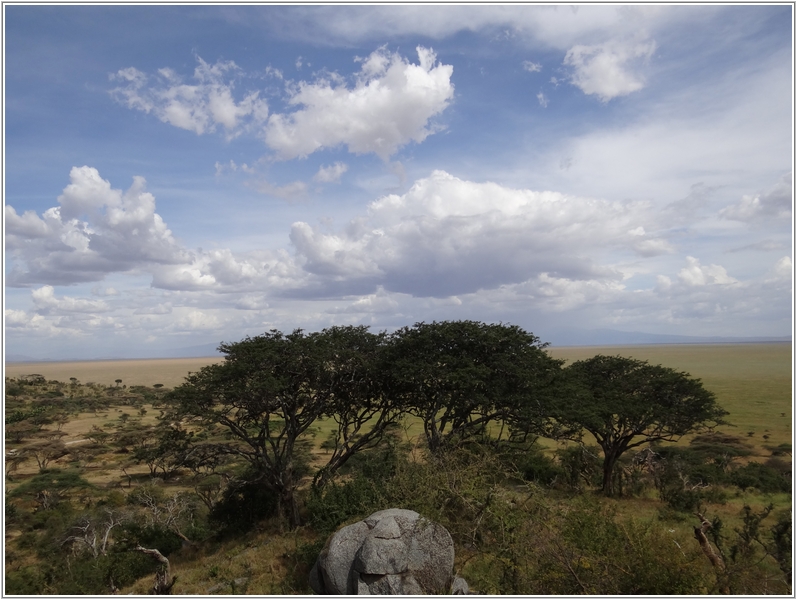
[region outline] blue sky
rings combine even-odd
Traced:
[[[791,335],[792,241],[792,9],[791,5],[397,6],[5,6],[5,342],[7,354],[44,359],[162,356],[177,348],[236,340],[274,328],[317,330],[333,324],[368,324],[376,331],[441,318],[516,323],[555,344],[578,339],[577,332],[604,329],[676,335],[769,337]]]

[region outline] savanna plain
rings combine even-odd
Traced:
[[[307,594],[307,575],[331,531],[390,506],[413,509],[447,526],[455,542],[457,571],[478,594],[791,594],[792,450],[792,347],[786,343],[587,347],[550,347],[545,351],[568,364],[598,355],[630,357],[690,374],[716,395],[717,403],[728,412],[725,425],[671,443],[642,446],[626,453],[619,464],[617,492],[601,494],[601,450],[587,434],[580,443],[531,436],[518,444],[499,444],[491,425],[492,441],[473,441],[454,453],[432,460],[424,450],[422,422],[408,416],[372,448],[353,457],[322,492],[313,491],[313,474],[334,448],[335,421],[320,418],[301,438],[300,526],[287,528],[266,498],[251,497],[251,490],[230,491],[242,466],[236,463],[171,467],[164,458],[184,440],[168,439],[168,392],[205,365],[222,362],[224,357],[82,362],[9,363],[5,365],[5,594],[147,594],[164,565],[137,548],[156,548],[169,562],[174,594]],[[209,441],[230,439],[221,428],[186,432]],[[698,529],[721,562],[713,562],[698,538]]]

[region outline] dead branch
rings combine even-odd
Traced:
[[[170,565],[169,560],[156,549],[146,549],[139,545],[135,549],[153,557],[164,566],[159,568],[155,575],[155,579],[151,593],[154,595],[169,595],[176,581],[177,577],[170,574]]]
[[[726,568],[724,562],[721,557],[713,548],[705,535],[705,531],[711,527],[711,523],[699,512],[695,514],[701,521],[701,527],[694,527],[694,537],[698,542],[702,550],[709,560],[716,571],[719,577],[723,576]],[[730,591],[727,585],[723,584],[719,592],[729,595]]]

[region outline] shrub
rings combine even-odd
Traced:
[[[751,488],[755,488],[764,493],[790,492],[791,488],[791,481],[777,469],[760,463],[752,462],[744,466],[736,469],[731,473],[730,478],[732,483],[742,489]]]
[[[782,443],[775,447],[766,447],[771,450],[772,456],[776,456],[791,455],[792,453],[792,444],[788,443]]]
[[[18,497],[33,496],[45,491],[51,494],[66,493],[71,491],[86,490],[92,489],[94,486],[84,479],[77,470],[64,470],[53,468],[42,470],[37,474],[26,481],[11,492],[10,497],[14,498]]]
[[[254,524],[261,520],[275,515],[277,511],[278,497],[276,493],[268,488],[254,477],[247,473],[243,479],[230,484],[225,490],[220,501],[215,504],[209,515],[209,519],[212,524],[218,526],[222,535],[238,533],[250,530]]]
[[[565,481],[569,488],[575,491],[581,491],[585,485],[589,487],[600,487],[602,479],[602,461],[600,457],[601,451],[597,446],[587,446],[577,445],[558,450],[556,454],[565,475]]]
[[[13,570],[7,569],[5,573],[5,593],[9,595],[37,595],[45,593],[45,575],[42,569],[35,565],[25,565]]]
[[[322,489],[313,487],[307,500],[306,507],[311,525],[317,531],[325,535],[334,531],[342,524],[356,517],[363,517],[385,506],[388,496],[387,483],[396,473],[400,463],[407,463],[403,453],[399,455],[399,444],[393,436],[388,436],[378,447],[355,454],[340,470],[338,480],[329,481]]]
[[[341,483],[331,482],[324,487],[323,492],[313,489],[307,501],[306,508],[309,514],[309,521],[313,528],[323,535],[327,535],[335,531],[339,526],[356,517],[364,517],[378,509],[384,500],[384,491],[380,483],[361,476]]]
[[[183,541],[176,533],[159,525],[143,525],[133,522],[122,523],[115,537],[117,543],[116,548],[120,550],[134,550],[138,544],[146,548],[156,548],[166,557],[182,547]]]
[[[565,469],[550,456],[545,451],[534,439],[532,442],[517,446],[508,444],[498,445],[498,455],[506,469],[517,472],[523,480],[541,485],[549,486],[560,480],[564,479],[566,475]]]

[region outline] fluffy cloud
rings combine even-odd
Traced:
[[[320,167],[318,171],[313,178],[314,181],[321,183],[338,183],[344,173],[348,170],[348,166],[344,163],[340,162],[335,162],[333,165]]]
[[[66,296],[58,298],[55,295],[53,286],[46,285],[40,288],[32,290],[31,295],[34,304],[37,310],[41,314],[74,313],[85,313],[92,314],[111,310],[105,301],[95,300],[77,298]]]
[[[748,222],[767,218],[790,219],[792,212],[792,174],[788,173],[782,177],[780,181],[767,192],[763,194],[751,195],[744,195],[740,201],[723,209],[719,215],[725,219]]]
[[[690,256],[664,257],[677,249],[655,231],[661,215],[652,205],[511,188],[494,183],[475,183],[438,171],[416,182],[407,193],[384,196],[369,204],[367,211],[337,231],[320,230],[298,221],[291,229],[292,252],[287,249],[235,252],[225,248],[188,252],[157,227],[154,199],[143,190],[143,179],[126,192],[114,189],[94,170],[74,169],[58,205],[44,214],[7,212],[7,243],[13,246],[12,276],[46,283],[31,290],[26,311],[21,303],[6,311],[6,327],[20,337],[38,339],[101,332],[127,338],[154,336],[179,341],[190,335],[236,339],[251,331],[302,326],[312,329],[343,322],[365,322],[382,329],[429,318],[483,318],[484,313],[531,328],[559,319],[569,327],[615,327],[701,334],[737,315],[751,329],[758,317],[771,332],[789,317],[771,306],[789,306],[792,264],[786,253],[743,280],[737,265],[722,266]],[[114,288],[83,286],[84,293],[60,294],[54,285],[81,282],[90,263],[104,266],[90,273],[100,278],[116,269],[140,278],[151,275],[149,287],[129,288],[122,276],[114,277]],[[143,244],[164,244],[156,258],[134,243],[141,236]]]
[[[302,267],[320,280],[339,286],[341,282],[379,284],[389,291],[422,296],[449,296],[525,281],[545,273],[553,277],[573,280],[621,278],[619,271],[598,263],[598,255],[612,251],[650,253],[657,242],[646,235],[641,224],[647,219],[644,205],[568,196],[553,192],[538,192],[507,188],[494,183],[477,183],[461,180],[441,171],[435,171],[430,177],[418,180],[405,195],[389,195],[370,204],[367,216],[353,220],[343,232],[323,234],[302,221],[292,226],[291,239]]]
[[[13,267],[7,279],[8,285],[17,286],[35,283],[64,284],[102,280],[108,273],[128,271],[147,264],[173,264],[188,261],[189,254],[178,245],[167,226],[155,211],[155,199],[145,188],[145,179],[136,176],[132,187],[125,193],[111,188],[110,183],[102,179],[96,169],[85,166],[73,168],[70,173],[71,182],[58,199],[59,206],[48,209],[41,218],[30,210],[19,216],[11,205],[5,207],[6,231],[6,247],[13,260]]]
[[[251,92],[237,102],[234,97],[235,77],[242,75],[240,68],[232,61],[209,64],[197,57],[199,63],[194,72],[195,85],[185,84],[175,71],[169,68],[160,69],[154,79],[133,67],[122,69],[110,77],[122,84],[109,92],[114,99],[131,109],[152,113],[165,123],[202,134],[216,131],[221,125],[229,139],[251,129],[263,127],[265,142],[282,160],[305,157],[321,149],[344,145],[354,154],[375,153],[385,161],[401,147],[413,142],[419,143],[440,128],[430,121],[445,109],[453,98],[452,66],[439,64],[432,50],[420,46],[416,49],[419,63],[414,64],[382,47],[364,59],[351,87],[347,85],[343,77],[334,73],[311,82],[286,83],[288,105],[296,109],[286,113],[269,115],[268,103],[259,97],[259,91]],[[218,173],[227,165],[216,164]],[[319,176],[335,176],[334,171]]]
[[[395,314],[400,308],[399,300],[397,298],[401,294],[391,294],[385,291],[383,287],[379,286],[376,292],[360,298],[349,305],[344,307],[336,307],[326,311],[331,314],[361,314],[384,313]]]
[[[564,64],[574,68],[569,81],[588,95],[596,95],[603,102],[607,102],[613,98],[626,95],[639,90],[644,86],[643,78],[635,71],[638,64],[650,58],[657,47],[654,41],[640,42],[630,42],[611,41],[596,45],[577,45],[570,48],[565,56]]]
[[[52,285],[69,285],[103,280],[108,274],[130,272],[152,275],[152,287],[168,290],[239,291],[267,286],[271,291],[297,287],[306,276],[285,251],[256,251],[234,255],[228,248],[205,251],[189,251],[178,243],[156,210],[155,197],[145,191],[145,180],[134,176],[134,183],[127,192],[115,189],[91,166],[71,169],[71,182],[58,199],[59,206],[48,209],[41,218],[31,210],[19,216],[11,205],[5,207],[6,229],[6,247],[11,257],[7,284],[16,288],[38,283],[48,284],[38,292],[44,302],[48,293],[52,297]],[[95,295],[111,295],[113,288],[102,290],[95,286]]]
[[[266,143],[283,159],[303,157],[323,148],[346,145],[349,151],[356,154],[373,153],[386,160],[401,147],[411,142],[420,143],[436,129],[428,122],[446,108],[453,96],[453,85],[450,81],[454,67],[437,63],[434,51],[418,46],[419,65],[410,63],[399,55],[381,48],[363,60],[353,88],[332,79],[320,79],[314,83],[300,82],[291,95],[288,103],[300,108],[292,113],[271,115],[266,130]]]
[[[705,266],[701,265],[699,260],[691,256],[687,256],[687,266],[678,272],[678,276],[681,281],[690,286],[702,286],[714,284],[723,285],[738,283],[738,281],[728,275],[725,268],[719,265],[712,264]]]
[[[111,97],[129,108],[155,114],[161,121],[193,132],[199,135],[216,130],[218,125],[223,127],[227,137],[234,137],[252,126],[264,123],[268,116],[268,106],[265,100],[259,99],[259,92],[251,92],[238,101],[234,99],[235,76],[240,74],[240,68],[232,61],[220,61],[212,66],[197,56],[198,65],[193,74],[194,84],[185,84],[176,72],[169,68],[160,69],[152,85],[149,76],[133,67],[122,69],[111,75],[111,80],[121,82],[120,86],[111,90]]]

